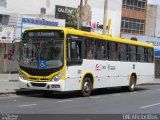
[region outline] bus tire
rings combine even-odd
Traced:
[[[123,86],[121,87],[123,91],[127,91],[132,92],[135,90],[136,83],[136,79],[135,76],[131,75],[133,76],[130,77],[129,86]]]
[[[132,75],[130,78],[129,87],[128,88],[129,92],[133,92],[135,89],[136,84],[136,80],[135,76]]]
[[[82,84],[82,88],[81,93],[83,97],[87,97],[90,96],[92,89],[92,82],[90,77],[85,77]]]

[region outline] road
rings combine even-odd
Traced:
[[[32,93],[34,94],[28,93],[26,94],[16,95],[0,96],[0,113],[5,113],[26,114],[117,114],[130,113],[134,113],[149,114],[147,113],[159,114],[160,112],[160,85],[147,85],[145,86],[139,86],[137,87],[135,92],[125,92],[121,90],[123,89],[117,88],[109,88],[105,89],[95,90],[90,97],[81,97],[77,92],[67,93],[56,93],[51,96],[46,97],[44,96],[40,93]]]

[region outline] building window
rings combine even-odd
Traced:
[[[0,15],[0,24],[2,24],[2,15]]]
[[[7,15],[1,15],[0,13],[0,24],[7,25],[9,21],[9,16]]]
[[[142,20],[134,19],[130,18],[122,17],[121,30],[121,32],[129,33],[136,34],[144,34],[144,22],[146,21]]]
[[[139,11],[145,12],[146,8],[145,4],[146,6],[146,0],[123,0],[123,8],[131,9]]]
[[[6,0],[0,0],[0,7],[6,7]]]

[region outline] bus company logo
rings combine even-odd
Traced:
[[[102,70],[101,69],[101,65],[100,64],[96,64],[96,68],[95,66],[96,71]]]
[[[108,70],[116,70],[116,67],[111,65],[108,65]]]

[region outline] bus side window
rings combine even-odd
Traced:
[[[148,48],[144,48],[144,62],[148,62]]]
[[[71,59],[77,59],[76,50],[76,41],[72,42],[74,41],[70,42],[70,51]]]
[[[86,38],[85,41],[85,58],[88,59],[94,59],[94,49],[95,45],[94,40],[90,38]]]
[[[119,57],[120,61],[127,61],[127,47],[126,49],[127,45],[125,44],[119,43],[118,45]]]
[[[105,49],[106,45],[105,47],[105,41],[101,40],[96,40],[96,56],[95,54],[96,59],[100,60],[104,60],[105,58],[105,51],[106,47]]]
[[[124,49],[125,53],[126,61],[129,61],[129,56],[128,49],[128,45],[126,44],[124,44],[125,48],[124,47],[125,51]]]
[[[136,62],[136,46],[130,45],[129,46],[129,61],[134,62]]]
[[[154,50],[150,48],[148,48],[148,62],[154,62]]]
[[[81,59],[81,55],[82,57],[81,52],[81,45],[82,43],[78,41],[74,41],[70,42],[70,59]]]
[[[109,60],[114,60],[115,61],[119,60],[118,54],[118,50],[117,52],[118,49],[118,47],[117,43],[113,42],[109,42]]]
[[[108,42],[108,50],[109,56],[109,60],[113,60],[113,52],[112,52],[114,48],[114,45],[113,47],[111,42]]]
[[[144,47],[138,46],[137,49],[137,61],[142,62],[144,62]]]
[[[78,39],[71,38],[73,39],[68,38],[67,43],[67,63],[70,64],[81,64],[82,62],[82,41],[81,41]]]

